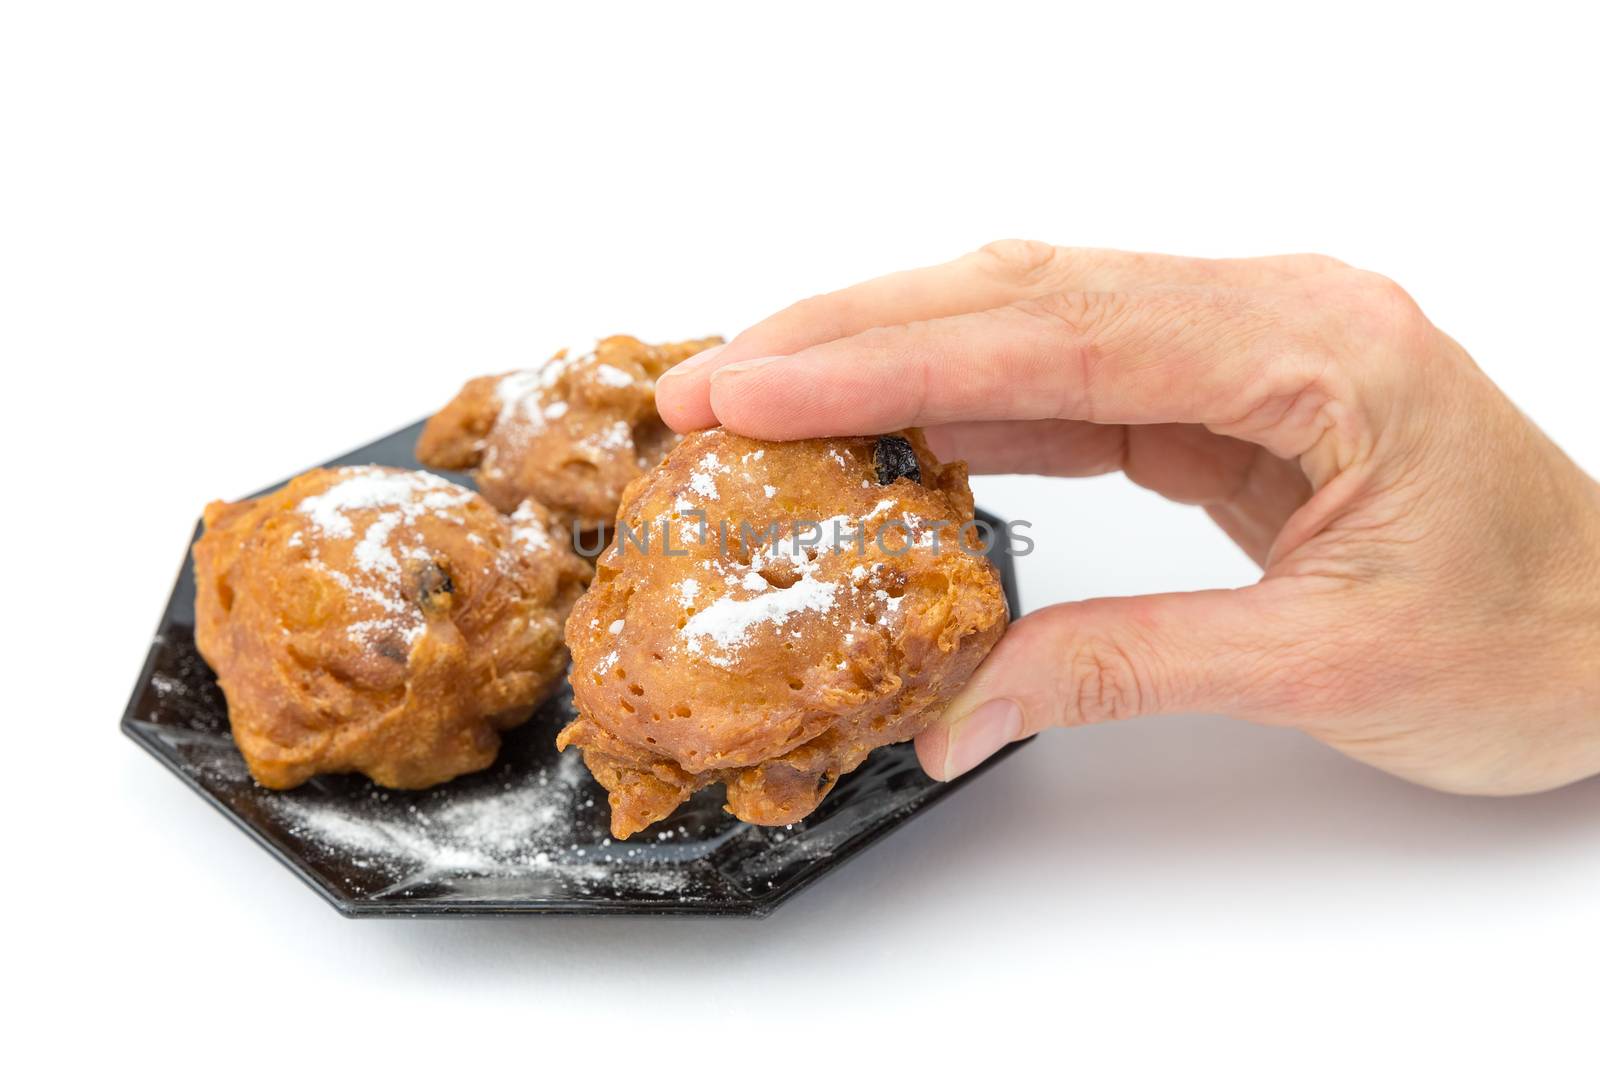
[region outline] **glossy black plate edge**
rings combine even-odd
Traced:
[[[178,764],[167,747],[149,735],[150,727],[134,718],[141,695],[150,683],[159,649],[160,620],[120,721],[120,731],[170,772],[345,918],[510,918],[534,915],[553,916],[627,915],[686,918],[765,918],[795,895],[808,888],[905,823],[908,817],[934,806],[1032,741],[1029,737],[1009,745],[980,765],[909,808],[900,809],[864,834],[850,840],[829,855],[827,862],[773,896],[731,904],[655,901],[645,908],[634,902],[598,898],[570,904],[533,899],[518,901],[427,901],[351,900],[311,871],[292,862],[279,845],[205,789]],[[1008,555],[997,568],[1013,622],[1023,613],[1014,565]],[[408,425],[318,466],[337,466],[352,456],[391,439],[414,433],[418,424]],[[183,588],[182,576],[190,558],[187,549],[172,591],[158,619],[167,620]],[[994,514],[977,507],[977,517],[998,527],[1002,523]],[[270,493],[292,479],[284,479],[251,495]],[[192,532],[190,549],[203,527],[197,522]],[[456,472],[437,472],[469,485]]]
[[[172,750],[150,736],[150,728],[135,717],[140,698],[150,684],[160,648],[162,622],[170,617],[178,598],[185,592],[184,571],[190,564],[190,550],[202,531],[202,523],[197,521],[191,533],[190,545],[176,571],[172,592],[164,606],[155,631],[152,635],[146,657],[120,721],[121,732],[151,756],[216,811],[222,815],[254,843],[341,913],[348,915],[347,901],[338,896],[334,887],[317,878],[313,872],[296,865],[271,841],[254,826],[205,789],[199,781],[187,773],[172,755]]]

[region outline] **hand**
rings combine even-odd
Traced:
[[[925,769],[939,779],[962,774],[1009,741],[1047,728],[1195,709],[1299,728],[1357,759],[1438,789],[1502,795],[1547,789],[1600,772],[1600,488],[1532,425],[1395,283],[1318,255],[1208,261],[1003,241],[942,266],[896,274],[798,303],[664,377],[657,392],[661,414],[680,432],[720,422],[738,434],[770,439],[875,433],[921,424],[941,457],[968,459],[974,472],[1084,476],[1120,470],[1140,486],[1203,508],[1265,571],[1250,588],[1085,601],[1042,608],[1017,622],[917,747]]]

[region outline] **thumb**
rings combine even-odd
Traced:
[[[929,776],[946,781],[972,769],[1007,744],[1052,726],[1071,726],[1186,710],[1237,713],[1270,703],[1285,694],[1277,678],[1288,655],[1275,655],[1273,650],[1294,648],[1293,599],[1280,579],[1238,589],[1095,600],[1052,606],[1027,615],[1012,626],[944,711],[939,721],[916,738],[917,755]]]

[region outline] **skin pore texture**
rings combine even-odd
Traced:
[[[656,390],[661,416],[679,433],[721,424],[734,433],[768,440],[879,433],[921,425],[938,455],[967,460],[973,472],[1078,477],[1112,472],[1207,513],[1264,571],[1249,588],[1093,600],[1041,608],[1014,624],[917,747],[927,771],[943,779],[965,772],[1010,740],[1047,728],[1186,711],[1214,712],[1302,730],[1356,759],[1431,787],[1464,793],[1513,794],[1547,790],[1600,772],[1600,488],[1529,421],[1393,281],[1318,255],[1208,261],[1004,240],[947,264],[892,275],[800,302],[667,372]]]

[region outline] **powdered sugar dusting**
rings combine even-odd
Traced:
[[[521,416],[538,424],[543,424],[543,408],[537,403],[538,395],[541,390],[540,375],[535,371],[519,371],[504,375],[496,385],[496,398],[500,401],[499,423],[504,423]]]
[[[610,453],[619,451],[632,445],[632,429],[628,421],[616,420],[606,429],[588,438],[585,443],[601,453]]]
[[[704,641],[708,640],[720,650],[734,650],[749,642],[752,630],[764,623],[780,625],[797,612],[824,611],[833,606],[838,588],[836,583],[819,581],[814,575],[807,574],[789,588],[769,588],[748,599],[737,599],[731,594],[725,594],[689,620],[682,632],[694,651],[700,652]],[[724,666],[731,662],[731,658],[713,653],[707,659]]]
[[[893,498],[882,498],[864,515],[837,514],[813,523],[798,524],[790,535],[777,537],[755,551],[747,564],[723,561],[718,566],[726,588],[713,602],[692,615],[679,631],[689,651],[720,667],[732,666],[740,649],[749,644],[763,626],[783,627],[798,614],[827,612],[835,608],[840,585],[819,579],[818,554],[864,548],[870,539],[867,525],[896,506]],[[715,485],[698,485],[695,478],[729,471],[715,453],[707,453],[696,465],[689,484],[694,494],[715,496]],[[702,586],[692,577],[679,583],[678,600],[684,607],[693,607]],[[886,614],[898,610],[901,600],[876,589],[877,610]],[[762,571],[769,568],[798,575],[790,585],[773,585]],[[867,568],[857,565],[851,575],[858,583],[868,576]],[[675,503],[675,511],[689,510],[690,501],[681,495]],[[766,486],[767,497],[775,494],[775,487]],[[875,563],[872,574],[882,568]]]
[[[374,641],[393,634],[409,645],[426,630],[420,607],[401,594],[402,559],[426,560],[431,557],[414,522],[427,513],[460,522],[450,510],[466,506],[474,494],[431,473],[366,466],[343,469],[340,480],[321,493],[301,500],[295,511],[308,517],[313,529],[325,539],[348,540],[356,537],[358,524],[365,523],[350,554],[355,567],[348,573],[330,567],[321,559],[319,542],[311,542],[308,564],[354,595],[379,606],[383,616],[351,623],[346,631],[355,638]],[[290,543],[304,548],[304,538],[298,530]]]
[[[733,653],[751,641],[757,628],[765,625],[782,626],[793,616],[805,612],[826,612],[834,606],[839,585],[817,578],[818,565],[791,539],[778,538],[754,555],[748,570],[736,580],[737,584],[688,620],[681,632],[689,649],[721,667],[733,663]],[[759,572],[761,566],[774,564],[784,560],[801,573],[799,579],[786,588],[772,586]],[[741,592],[753,595],[741,597]]]
[[[617,388],[628,388],[636,383],[635,377],[622,369],[609,364],[600,364],[595,367],[594,373],[596,380],[605,385]]]
[[[524,500],[509,517],[512,528],[513,541],[526,549],[540,551],[550,548],[552,543],[544,520],[535,510],[531,501]]]
[[[311,517],[311,521],[323,532],[334,537],[348,537],[354,534],[349,512],[399,506],[414,515],[428,509],[444,508],[464,503],[472,497],[469,491],[428,472],[391,470],[369,466],[347,468],[348,475],[319,495],[303,499],[296,510]]]
[[[386,573],[397,577],[400,572],[398,560],[388,546],[389,537],[404,518],[400,510],[390,510],[371,521],[354,551],[355,562],[365,571]]]
[[[689,483],[691,489],[705,499],[719,499],[715,476],[720,473],[726,473],[731,469],[720,461],[717,453],[708,453],[703,456],[690,476]]]
[[[556,419],[566,414],[568,407],[564,401],[545,402],[545,395],[568,371],[592,362],[595,357],[592,348],[572,344],[538,368],[513,372],[505,375],[496,384],[495,393],[500,405],[497,426],[517,419],[524,424],[523,429],[528,432],[543,425],[547,419]]]

